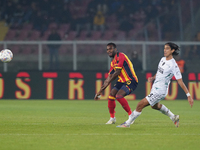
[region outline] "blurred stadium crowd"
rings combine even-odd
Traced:
[[[157,17],[172,9],[175,4],[175,0],[126,0],[55,0],[5,0],[0,0],[0,8],[1,20],[5,20],[10,29],[4,40],[46,40],[52,28],[56,28],[62,39],[63,40],[111,40],[144,40],[144,36],[140,36],[134,39],[134,35],[147,24]],[[167,32],[169,28],[171,32],[177,30],[178,19],[172,16],[166,15],[161,19],[162,31]],[[155,22],[150,25],[151,37],[149,40],[158,40]],[[174,24],[170,26],[170,22],[165,22],[170,16]],[[163,39],[172,38],[163,33]]]
[[[183,28],[187,27],[189,22],[191,21],[191,16],[189,7],[190,1],[186,0],[27,0],[0,0],[0,21],[3,21],[8,29],[3,39],[5,41],[46,41],[54,28],[60,36],[62,41],[85,40],[128,41],[181,41],[180,34],[180,15],[178,9],[180,4],[181,8],[182,24]],[[26,46],[24,45],[12,45],[11,48],[15,53],[32,54],[38,54],[38,45],[32,45]],[[195,46],[189,46],[182,48],[182,57],[185,59],[193,59],[193,56],[199,58],[200,56],[199,45]],[[104,45],[99,46],[81,45],[78,48],[78,54],[85,55],[91,54],[95,47],[99,54],[105,54]],[[72,55],[72,45],[61,45],[59,49],[59,54],[63,54]],[[193,8],[195,14],[200,7],[200,0],[193,0]],[[153,46],[148,48],[152,55],[157,53],[158,48]],[[194,38],[188,39],[191,41],[200,41],[200,34],[196,34]],[[43,48],[43,53],[49,54],[47,46],[45,44]],[[122,49],[133,50],[133,46],[127,46]],[[137,48],[136,48],[141,59],[141,47]],[[148,34],[145,38],[145,30],[146,30]]]

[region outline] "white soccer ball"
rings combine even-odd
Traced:
[[[13,59],[13,55],[12,51],[8,49],[5,49],[1,51],[0,54],[0,60],[5,63],[9,62]]]

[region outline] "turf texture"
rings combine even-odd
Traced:
[[[195,101],[192,109],[187,101],[188,100],[162,101],[160,102],[168,107],[174,114],[180,114],[180,125],[177,129],[171,120],[166,116],[148,106],[143,110],[141,115],[137,118],[134,124],[129,128],[117,128],[116,126],[128,119],[128,115],[117,101],[116,113],[117,124],[109,125],[104,124],[109,120],[109,115],[107,105],[107,101],[81,100],[10,100],[0,100],[0,150],[109,150],[121,150],[125,149],[142,150],[175,150],[179,149],[184,150],[197,150],[200,146],[200,101]],[[134,101],[128,101],[133,111],[139,101],[139,100]]]

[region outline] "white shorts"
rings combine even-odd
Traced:
[[[147,96],[146,97],[147,100],[151,106],[153,106],[160,101],[166,97],[167,93],[168,92],[162,92],[164,91],[160,92],[159,92],[152,88],[152,89],[149,95]]]

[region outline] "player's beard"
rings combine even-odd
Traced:
[[[114,52],[113,51],[111,56],[109,55],[110,58],[114,58],[114,57],[116,53]]]

